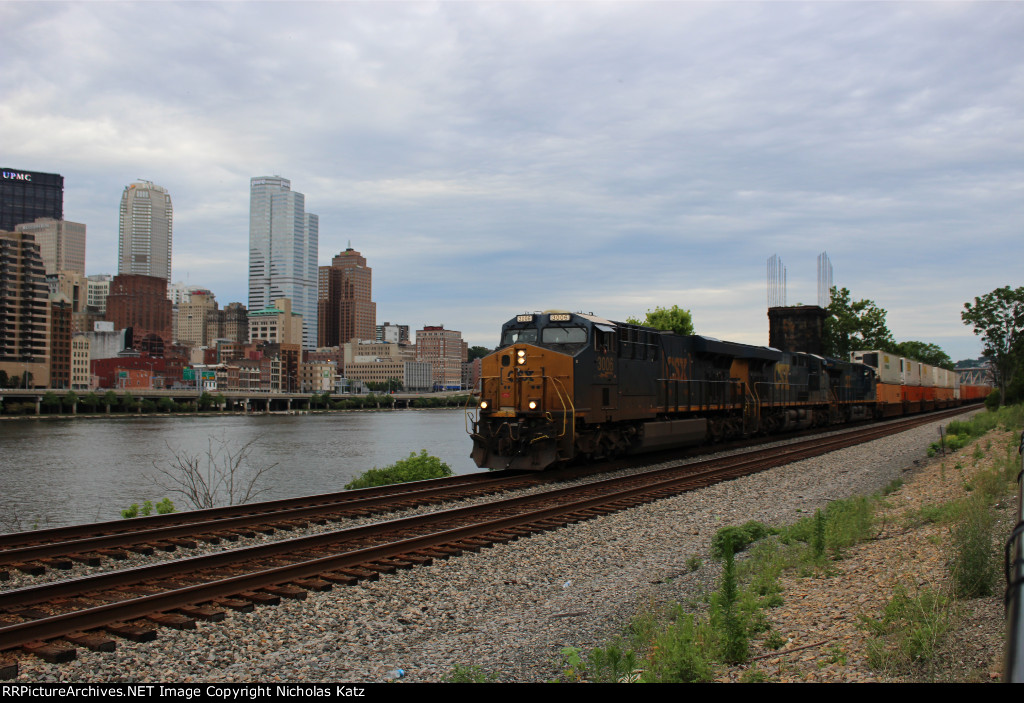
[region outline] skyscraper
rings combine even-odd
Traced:
[[[0,230],[15,231],[15,225],[34,221],[42,216],[59,220],[63,220],[63,176],[56,174],[17,170],[3,167],[0,171]]]
[[[248,307],[251,312],[271,308],[278,298],[289,298],[292,302],[292,310],[303,317],[303,348],[314,349],[317,343],[317,288],[318,216],[305,211],[304,195],[291,190],[290,180],[278,176],[252,178],[250,184],[250,242]]]
[[[319,347],[342,346],[353,339],[372,340],[376,338],[376,307],[372,300],[372,269],[368,267],[365,257],[350,247],[333,258],[331,265],[319,267],[318,297],[319,317]]]
[[[170,282],[171,276],[173,215],[171,197],[165,188],[143,179],[126,187],[123,193],[120,208],[119,227],[118,274],[136,274],[160,277]]]

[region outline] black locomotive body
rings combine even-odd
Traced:
[[[685,336],[583,314],[556,311],[520,315],[503,325],[499,350],[483,358],[478,416],[472,421],[473,457],[479,467],[539,470],[579,456],[598,458],[799,428],[834,424],[872,416],[876,381],[871,369],[860,364],[697,336]]]

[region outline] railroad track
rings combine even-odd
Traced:
[[[109,651],[117,645],[111,634],[137,640],[154,639],[159,626],[193,628],[197,619],[222,620],[226,609],[246,610],[286,598],[303,599],[310,590],[326,590],[336,584],[350,584],[403,568],[407,568],[533,534],[800,459],[815,456],[941,419],[941,415],[931,415],[732,456],[597,481],[579,486],[332,531],[255,546],[4,592],[0,594],[0,652],[19,648],[55,662],[73,658],[76,645]]]

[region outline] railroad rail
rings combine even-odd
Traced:
[[[116,642],[98,629],[132,639],[153,639],[158,626],[195,627],[195,619],[223,620],[225,609],[249,610],[256,604],[277,602],[281,597],[303,599],[309,590],[325,590],[336,584],[349,584],[403,568],[407,568],[588,519],[689,490],[899,432],[938,419],[931,415],[737,455],[600,480],[579,486],[342,529],[260,545],[14,590],[0,593],[0,652],[20,648],[56,662],[74,657],[74,645],[110,651]]]
[[[212,544],[281,531],[292,531],[313,523],[336,522],[449,501],[505,492],[526,487],[569,480],[619,468],[623,462],[587,467],[577,467],[540,473],[504,471],[484,472],[438,479],[195,511],[0,535],[0,580],[7,578],[9,569],[39,575],[50,569],[70,569],[76,562],[96,566],[105,558],[124,559],[132,552],[150,555],[157,551],[172,552],[179,548],[195,548],[200,542]],[[929,421],[962,411],[929,414]]]

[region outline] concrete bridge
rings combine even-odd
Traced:
[[[119,402],[126,394],[138,400],[148,399],[158,403],[161,398],[169,398],[177,403],[198,401],[204,392],[211,398],[224,397],[224,407],[219,409],[230,411],[262,413],[275,412],[305,412],[318,409],[313,406],[313,397],[321,394],[249,391],[198,391],[194,389],[97,389],[92,391],[74,390],[81,405],[81,398],[91,392],[102,398],[112,391],[117,397]],[[0,389],[0,402],[35,403],[35,415],[42,415],[42,402],[45,394],[52,393],[62,400],[70,391],[66,389]],[[443,398],[468,395],[471,391],[443,391],[432,393],[414,393],[372,394],[377,398],[382,398],[380,407],[408,408],[415,399]],[[347,394],[333,395],[329,397],[333,401],[348,399],[364,398],[368,395]],[[76,406],[70,414],[77,414]]]

